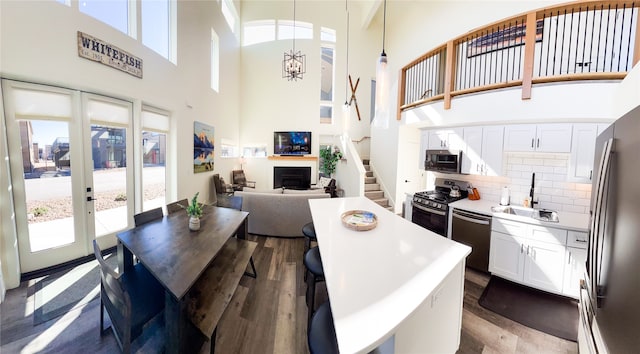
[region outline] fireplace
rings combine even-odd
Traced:
[[[274,188],[283,188],[305,190],[310,188],[311,182],[311,167],[279,167],[277,165],[274,169]]]

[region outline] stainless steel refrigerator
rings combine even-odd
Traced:
[[[581,290],[581,320],[579,332],[580,353],[640,353],[640,107],[637,107],[617,120],[598,136],[596,145],[592,194],[586,278]]]

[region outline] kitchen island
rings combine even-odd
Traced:
[[[392,213],[365,197],[308,200],[316,231],[340,353],[366,353],[386,342],[392,344],[394,353],[454,353],[458,349],[461,329],[465,260],[471,249],[418,226]],[[365,210],[377,215],[377,227],[367,231],[356,231],[342,224],[341,215],[349,210]]]

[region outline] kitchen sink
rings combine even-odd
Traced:
[[[513,206],[496,206],[491,208],[493,212],[509,214],[514,215],[531,218],[537,220],[548,222],[559,222],[559,220],[557,212],[545,209],[535,209],[523,207]]]

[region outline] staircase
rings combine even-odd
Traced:
[[[384,192],[380,188],[380,184],[376,182],[376,178],[374,175],[373,171],[370,170],[369,160],[363,160],[363,164],[366,171],[365,178],[365,185],[364,192],[365,196],[388,210],[393,211],[393,207],[389,205],[389,200],[385,197]]]

